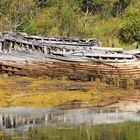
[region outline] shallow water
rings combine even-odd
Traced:
[[[126,112],[119,109],[111,108],[113,109],[107,108],[80,108],[76,108],[71,107],[63,108],[64,107],[49,109],[35,108],[13,107],[8,108],[0,108],[0,139],[5,140],[14,140],[18,139],[39,140],[79,140],[108,140],[140,140],[140,112]]]

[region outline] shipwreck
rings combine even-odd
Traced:
[[[108,48],[102,47],[100,42],[93,38],[89,39],[82,39],[67,37],[51,37],[33,36],[29,36],[26,34],[15,32],[4,32],[0,34],[0,72],[5,73],[17,75],[32,75],[30,76],[39,75],[59,76],[78,77],[84,77],[89,78],[98,76],[100,77],[104,76],[109,77],[133,78],[138,79],[140,78],[140,49],[129,51],[127,51],[122,48]]]

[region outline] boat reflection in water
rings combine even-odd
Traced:
[[[41,126],[54,127],[64,127],[75,126],[79,126],[82,124],[88,124],[93,125],[109,123],[115,123],[127,121],[140,121],[140,114],[135,112],[125,112],[118,109],[96,109],[86,108],[66,109],[59,109],[61,108],[53,109],[44,109],[16,107],[12,108],[0,109],[0,130],[8,131],[8,132],[12,130],[14,131],[19,130],[23,131],[28,130],[29,127]]]

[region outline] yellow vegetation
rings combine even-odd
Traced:
[[[116,89],[112,86],[108,86],[104,83],[100,83],[99,80],[90,82],[69,81],[63,78],[61,80],[59,79],[51,79],[48,77],[33,78],[29,77],[23,77],[16,76],[12,77],[6,77],[8,78],[2,77],[0,79],[0,107],[15,106],[22,106],[43,107],[50,107],[59,105],[67,103],[73,101],[79,101],[84,103],[93,104],[105,98],[112,97],[117,97],[122,95],[126,91],[116,88]]]

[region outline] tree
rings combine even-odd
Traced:
[[[36,28],[36,32],[39,33],[44,34],[55,35],[70,36],[74,35],[77,30],[78,26],[77,28],[78,15],[77,11],[75,11],[74,7],[68,5],[70,4],[67,3],[59,3],[59,4],[53,7],[44,9],[40,11],[37,15],[36,19],[33,21]]]
[[[33,1],[31,0],[5,0],[7,1],[2,0],[0,4],[1,5],[1,9],[0,13],[1,13],[0,19],[0,23],[4,22],[8,24],[5,27],[5,29],[10,29],[8,30],[12,29],[16,30],[21,29],[22,26],[23,28],[23,25],[31,20],[32,20],[35,15],[35,5]]]
[[[135,7],[131,7],[127,9],[123,18],[123,23],[120,30],[120,39],[124,42],[128,43],[128,42],[132,43],[136,41],[139,42],[140,42],[140,3],[138,3]]]
[[[113,6],[112,13],[113,16],[121,16],[126,8],[130,5],[131,2],[132,4],[133,0],[118,0],[116,1],[115,1]]]
[[[8,13],[8,10],[12,2],[12,0],[1,0],[0,3],[0,18],[1,20],[2,16]]]
[[[97,14],[101,16],[102,19],[110,17],[112,13],[111,13],[113,5],[115,4],[113,3],[117,1],[115,0],[87,0],[89,1],[85,0],[78,0],[80,1],[81,9],[82,11],[88,13],[92,13],[92,15],[97,15]]]
[[[52,6],[54,6],[52,5],[56,3],[54,1],[56,0],[34,0],[37,6],[37,7],[44,8]]]

